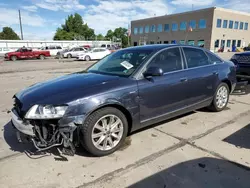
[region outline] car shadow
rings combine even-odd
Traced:
[[[13,126],[11,122],[9,121],[5,126],[4,124],[3,135],[6,142],[9,146],[9,149],[12,151],[26,154],[29,158],[34,159],[38,159],[44,157],[53,155],[55,160],[58,161],[68,161],[67,157],[66,155],[62,155],[61,152],[59,152],[57,148],[52,148],[48,150],[45,152],[38,152],[37,150],[31,142],[26,142],[22,143],[18,142],[16,134],[16,130]],[[92,155],[88,153],[85,149],[80,146],[76,148],[76,152],[75,155],[77,155],[87,157],[93,157]]]
[[[147,187],[151,188],[219,188],[249,188],[250,182],[250,168],[246,166],[234,162],[208,157],[200,158],[183,162],[166,169],[160,171],[133,184],[127,187],[130,188],[143,188]],[[150,165],[147,165],[147,168],[150,168]]]
[[[236,147],[250,149],[250,124],[247,125],[241,129],[236,132],[235,132],[229,136],[224,139],[223,140],[223,141],[228,143],[231,144],[235,145]]]

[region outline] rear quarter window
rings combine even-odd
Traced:
[[[215,55],[211,53],[207,52],[205,52],[209,58],[209,59],[213,65],[213,63],[221,63],[224,62]]]

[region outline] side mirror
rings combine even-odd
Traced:
[[[159,76],[162,76],[163,74],[163,70],[161,68],[157,67],[150,67],[143,73],[144,77],[148,78],[147,77]]]

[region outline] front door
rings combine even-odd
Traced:
[[[185,56],[187,64],[187,69],[185,72],[185,77],[188,79],[187,86],[189,88],[189,92],[187,94],[187,101],[188,105],[195,105],[206,101],[212,98],[217,84],[219,79],[218,76],[218,69],[216,65],[214,64],[215,62],[210,61],[208,57],[205,52],[201,49],[189,47],[183,47],[183,49]]]
[[[186,85],[186,78],[182,76],[184,71],[183,67],[183,63],[179,47],[174,47],[165,50],[156,55],[146,68],[157,67],[161,68],[164,72],[164,76],[156,76],[149,79],[144,78],[138,81],[139,94],[140,98],[140,119],[141,123],[142,123],[165,116],[169,113],[185,107],[186,103],[185,102],[187,96]]]

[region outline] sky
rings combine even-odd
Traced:
[[[106,34],[107,30],[122,27],[128,28],[130,21],[149,17],[158,16],[192,10],[192,3],[194,9],[200,9],[214,6],[232,9],[240,11],[249,12],[250,14],[250,0],[0,0],[0,31],[2,27],[9,26],[13,28],[16,33],[20,36],[20,31],[18,13],[18,9],[21,10],[24,39],[29,40],[50,40],[52,39],[57,28],[61,26],[69,14],[78,13],[82,16],[84,22],[94,29],[96,34],[100,33],[104,35]]]

